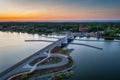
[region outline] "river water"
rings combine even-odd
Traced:
[[[73,59],[75,63],[74,73],[72,77],[68,80],[120,80],[120,42],[111,42],[113,41],[109,42],[105,41],[101,42],[78,41],[74,41],[74,42],[79,43],[83,43],[99,47],[103,48],[103,50],[96,49],[84,46],[78,45],[72,45],[72,44],[67,47],[69,48],[73,48],[74,50],[70,55]],[[96,38],[89,38],[91,41],[91,39],[93,40]],[[88,40],[88,38],[84,38],[82,39]]]
[[[83,43],[99,47],[103,48],[103,50],[101,50],[84,46],[80,45],[72,45],[74,44],[68,45],[68,49],[69,48],[75,49],[74,50],[70,55],[73,59],[75,64],[74,72],[73,76],[68,79],[69,80],[120,80],[120,42],[107,42],[105,41],[101,42],[93,41],[95,42],[89,41],[75,41],[74,39],[74,42],[79,43]],[[28,56],[32,55],[32,54],[50,44],[52,43],[48,42],[25,42],[26,39],[30,39],[53,40],[57,40],[55,39],[50,39],[42,37],[36,34],[32,35],[33,34],[22,33],[0,32],[0,72],[1,72],[6,69],[18,62],[27,57]],[[91,40],[96,39],[94,38],[88,38]],[[89,39],[87,38],[81,38],[87,40]]]
[[[41,40],[54,40],[54,41],[57,39],[50,39],[43,37],[40,36],[36,34],[32,35],[34,34],[21,33],[17,33],[13,32],[14,33],[8,32],[0,32],[0,72],[1,72],[6,69],[18,62],[31,55],[41,49],[45,47],[50,44],[52,43],[50,42],[25,42],[25,40],[30,40],[28,39],[36,40],[40,39]]]

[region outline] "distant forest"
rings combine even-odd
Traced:
[[[1,22],[0,25],[0,30],[3,31],[8,31],[21,32],[25,32],[34,34],[35,33],[41,34],[42,33],[49,33],[47,34],[54,32],[59,33],[57,32],[66,31],[75,32],[79,32],[79,28],[81,27],[82,28],[88,28],[88,32],[91,32],[104,31],[104,36],[110,36],[114,37],[116,33],[117,34],[120,34],[120,23],[118,22]]]

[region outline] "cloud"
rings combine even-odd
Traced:
[[[46,18],[52,19],[50,18],[59,19],[76,19],[99,18],[106,18],[112,17],[119,18],[120,10],[119,11],[120,5],[120,0],[1,0],[0,3],[0,15],[1,13],[3,14],[8,13],[4,16],[6,19],[7,14],[11,14],[11,15],[8,16],[13,16],[14,18],[14,12],[16,15],[18,17],[17,15],[21,15],[25,18],[29,18],[32,14],[32,18],[39,19],[37,18],[48,19]],[[3,13],[4,12],[6,13]]]

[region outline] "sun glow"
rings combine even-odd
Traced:
[[[99,0],[96,0],[96,2],[90,3],[92,1],[86,0],[82,1],[78,0],[72,1],[73,0],[68,1],[60,0],[61,1],[53,0],[49,1],[45,0],[12,0],[1,0],[0,3],[0,21],[11,20],[81,20],[102,19],[120,19],[120,13],[119,6],[118,2],[113,1],[113,3],[105,2],[105,1],[100,3]],[[111,6],[112,3],[112,8]],[[101,5],[102,3],[102,7]]]

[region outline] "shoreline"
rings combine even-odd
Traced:
[[[42,76],[49,75],[50,78],[50,74],[51,76],[54,72],[54,74],[57,73],[61,72],[65,72],[69,70],[73,70],[72,69],[74,66],[74,62],[70,56],[69,55],[73,50],[74,49],[69,49],[66,54],[68,54],[64,56],[67,56],[64,58],[68,59],[68,62],[64,65],[63,66],[65,66],[65,65],[70,67],[64,68],[59,70],[59,68],[62,68],[62,66],[59,66],[58,65],[58,70],[56,69],[58,71],[54,71],[54,67],[48,68],[44,69],[46,70],[42,69],[45,71],[47,70],[47,71],[53,68],[52,72],[53,70],[53,73],[49,72],[41,74],[39,77]],[[5,80],[11,80],[15,78],[17,78],[17,76],[21,76],[26,75],[35,74],[36,70],[38,73],[38,71],[42,71],[38,69],[37,71],[37,69],[31,73],[27,72],[25,72],[21,73],[23,72],[14,74],[12,76],[16,75],[16,77],[14,77],[10,79],[9,78],[11,77],[9,77]],[[56,55],[60,56],[58,55],[63,55],[59,53]],[[55,55],[57,54],[53,54],[51,55]],[[72,63],[71,65],[69,64]],[[70,51],[69,52],[69,50],[70,50]],[[56,66],[56,68],[57,68],[57,67]],[[34,75],[33,76],[34,78]]]

